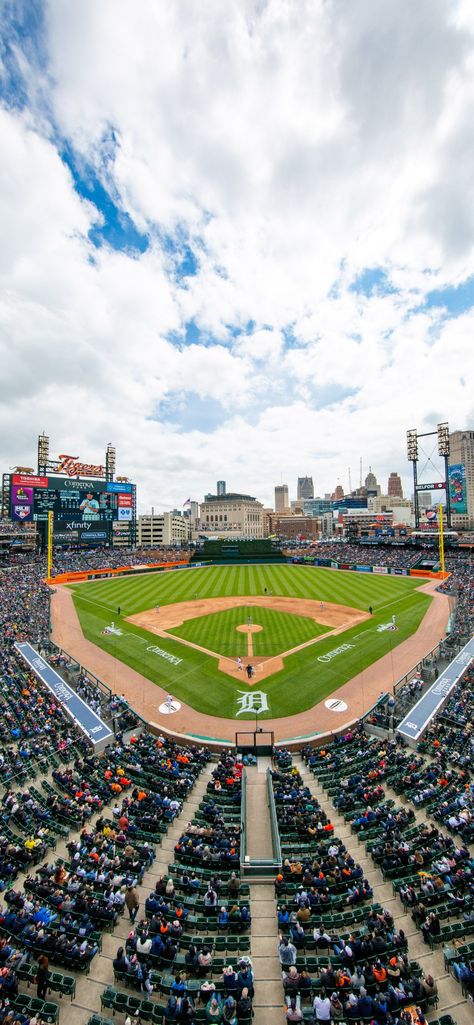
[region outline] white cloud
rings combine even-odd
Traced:
[[[78,450],[85,459],[100,461],[107,440],[117,443],[120,468],[138,480],[142,505],[177,505],[183,492],[199,499],[220,478],[269,502],[281,474],[294,490],[298,473],[313,473],[318,491],[330,491],[351,465],[356,480],[360,453],[383,480],[391,469],[405,470],[405,430],[437,410],[455,426],[468,426],[473,404],[466,383],[474,318],[471,313],[447,319],[442,310],[419,309],[431,289],[459,284],[473,273],[474,182],[472,177],[474,73],[474,23],[469,3],[386,1],[238,0],[164,4],[141,0],[132,7],[124,0],[46,3],[41,74],[20,55],[31,100],[24,111],[0,109],[1,345],[2,404],[0,419],[2,465],[32,462],[37,432],[45,427],[55,448]],[[57,150],[59,133],[97,174],[117,203],[150,238],[144,254],[93,248],[88,233],[102,213],[79,197]],[[396,291],[365,296],[350,290],[353,282],[366,268],[383,268]],[[181,279],[166,237],[192,248],[197,274]],[[179,415],[197,399],[195,430],[180,430]],[[197,334],[185,344],[186,324],[192,320]]]

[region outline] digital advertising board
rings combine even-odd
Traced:
[[[449,496],[452,514],[467,514],[467,509],[466,478],[465,464],[452,464],[449,468]]]
[[[134,519],[134,484],[94,479],[76,479],[56,476],[38,477],[23,475],[12,475],[11,482],[10,515],[14,522],[35,522],[42,533],[46,530],[49,511],[53,513],[54,544],[103,545],[112,544],[114,524],[119,524],[129,533]]]

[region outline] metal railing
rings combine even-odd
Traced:
[[[241,803],[240,826],[240,860],[241,872],[245,863],[246,851],[246,796],[247,774],[244,766],[241,779]]]
[[[280,836],[274,794],[273,790],[271,770],[267,768],[267,785],[268,801],[270,817],[272,837],[273,855],[274,862],[280,867],[282,862]]]

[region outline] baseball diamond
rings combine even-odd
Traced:
[[[348,703],[348,722],[374,701],[385,684],[389,686],[440,638],[439,622],[447,613],[443,596],[435,595],[433,586],[407,577],[376,576],[304,566],[280,565],[210,567],[75,584],[58,590],[53,602],[53,627],[67,650],[87,643],[87,665],[127,695],[149,720],[157,719],[156,708],[170,689],[183,705],[173,722],[177,730],[196,728],[195,714],[200,713],[210,735],[233,736],[232,720],[255,719],[255,711],[241,712],[240,697],[243,688],[257,688],[265,697],[266,708],[258,718],[272,722],[292,717],[295,732],[318,705],[318,732],[331,717],[323,700],[334,693]],[[396,612],[397,632],[378,630]],[[103,633],[107,626],[120,620],[120,632]],[[250,678],[245,671],[250,661],[254,671]]]

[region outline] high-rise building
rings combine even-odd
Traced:
[[[217,497],[221,497],[225,496],[226,492],[226,481],[222,480],[218,481],[217,482]]]
[[[251,538],[263,538],[263,505],[251,496],[238,493],[227,493],[223,496],[213,495],[206,495],[200,510],[200,528],[203,533],[211,533],[228,537]]]
[[[474,529],[474,430],[460,430],[450,433],[449,437],[450,443],[449,470],[450,502],[453,527]]]
[[[287,484],[283,484],[275,486],[275,512],[279,513],[283,512],[289,508],[289,489]]]
[[[332,497],[335,501],[339,501],[343,499],[344,497],[344,490],[342,486],[338,484],[336,487]]]
[[[365,485],[367,496],[377,496],[381,494],[381,488],[377,481],[376,477],[372,472],[369,466],[369,472],[365,479]]]
[[[314,499],[314,491],[313,478],[306,476],[304,477],[298,477],[297,486],[297,499]]]
[[[403,498],[403,492],[401,479],[398,473],[394,472],[391,472],[388,481],[388,488],[387,492],[388,496],[393,497]]]

